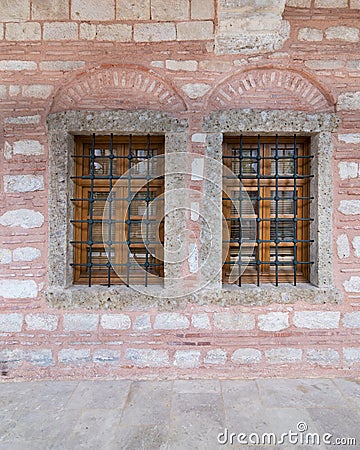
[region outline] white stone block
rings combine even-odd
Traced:
[[[27,262],[33,261],[37,259],[41,256],[41,253],[39,249],[32,247],[23,247],[19,248],[16,248],[13,252],[13,260],[14,262],[25,261],[29,261]]]
[[[126,359],[132,362],[135,366],[140,367],[165,367],[170,365],[169,356],[167,351],[163,350],[139,349],[129,348],[126,352]]]
[[[281,312],[271,312],[271,313],[259,315],[258,320],[258,325],[260,330],[267,331],[272,331],[270,332],[280,331],[289,328],[289,314]]]
[[[307,27],[299,29],[298,38],[301,41],[314,41],[314,42],[318,41],[322,41],[323,37],[323,31],[315,28],[310,28]]]
[[[24,360],[36,366],[45,367],[54,366],[55,364],[52,353],[53,352],[49,349],[42,349],[38,350],[30,350],[25,352],[24,356]]]
[[[201,70],[213,72],[227,72],[233,69],[232,64],[232,63],[228,61],[212,60],[204,60],[199,62],[199,69]]]
[[[40,122],[41,116],[39,115],[30,115],[28,116],[9,117],[5,118],[5,123],[18,125],[37,124]]]
[[[231,361],[236,364],[249,364],[260,363],[262,358],[261,353],[259,350],[252,348],[242,348],[237,350],[233,353],[231,357]]]
[[[9,193],[16,193],[31,192],[35,191],[44,190],[44,179],[42,175],[4,175],[4,192]]]
[[[207,134],[203,133],[194,133],[191,138],[191,141],[195,143],[204,143],[206,142]]]
[[[5,140],[4,147],[4,157],[6,160],[10,160],[12,158],[13,154],[13,147],[6,141]]]
[[[359,174],[359,168],[358,163],[354,162],[345,162],[341,161],[343,162],[339,162],[338,166],[339,168],[339,175],[341,180],[345,180],[357,178]]]
[[[276,348],[274,349],[265,350],[265,356],[268,361],[272,364],[295,363],[302,361],[302,350],[295,348]]]
[[[28,139],[30,140],[25,140],[15,141],[13,144],[12,151],[14,155],[24,155],[28,156],[33,155],[40,155],[44,154],[44,146],[37,140],[32,140]]]
[[[315,364],[321,366],[334,366],[338,365],[340,359],[339,354],[336,350],[332,349],[321,350],[315,349],[309,349],[307,352],[307,361],[311,364]]]
[[[297,328],[316,329],[335,329],[339,327],[340,316],[340,312],[320,311],[300,311],[294,313],[294,324]]]
[[[134,318],[133,327],[134,331],[141,331],[139,332],[147,331],[151,330],[151,326],[150,315],[148,314],[143,314]]]
[[[151,16],[152,20],[168,21],[188,19],[191,17],[189,17],[190,9],[189,0],[151,0]]]
[[[176,27],[177,29],[177,40],[185,41],[190,40],[210,40],[214,38],[214,25],[212,21],[196,21],[192,22],[187,22],[177,23]]]
[[[124,314],[103,314],[100,321],[102,328],[106,329],[121,330],[125,330],[130,329],[131,325],[131,320],[129,316]]]
[[[55,60],[53,61],[48,61],[40,62],[39,66],[41,71],[58,71],[65,72],[79,69],[84,67],[86,62],[82,61],[67,61]],[[95,28],[95,35],[96,33],[96,26]]]
[[[58,316],[51,314],[30,314],[25,316],[25,320],[28,330],[33,330],[54,331],[57,329],[58,323]]]
[[[192,221],[196,221],[200,218],[199,211],[200,206],[198,202],[191,202],[190,209],[190,217]]]
[[[356,91],[358,92],[349,92],[343,93],[339,95],[337,104],[338,110],[349,111],[356,110],[360,110],[360,91]]]
[[[71,5],[71,18],[74,20],[83,20],[106,21],[110,21],[115,19],[115,0],[72,0]]]
[[[311,0],[286,0],[286,5],[292,7],[306,8],[310,8],[311,4]]]
[[[151,66],[160,68],[164,68],[165,66],[165,65],[164,61],[152,61],[151,64]]]
[[[97,29],[96,39],[100,41],[128,42],[132,40],[132,26],[125,24],[112,24],[108,25],[98,24]]]
[[[255,328],[255,318],[253,314],[245,313],[235,313],[214,313],[214,323],[215,327],[224,331],[231,330],[251,330]]]
[[[69,2],[62,0],[32,0],[32,19],[39,20],[65,20],[69,18]]]
[[[199,256],[198,252],[198,248],[196,243],[191,243],[190,242],[189,247],[188,264],[190,273],[197,273],[198,271]]]
[[[37,63],[33,61],[13,60],[0,60],[0,71],[14,71],[33,70],[37,70]]]
[[[15,227],[20,227],[28,229],[31,228],[38,228],[42,226],[44,222],[44,216],[40,212],[26,209],[20,209],[16,210],[10,210],[4,213],[0,218],[0,225],[4,226]]]
[[[30,20],[30,0],[1,0],[0,17],[0,22],[5,22],[9,21],[10,22],[24,20]]]
[[[120,20],[150,20],[150,0],[138,0],[134,1],[124,0],[117,0],[116,18]]]
[[[192,167],[191,176],[191,180],[194,181],[202,181],[204,176],[204,158],[194,158],[192,162],[191,169]]]
[[[155,319],[154,329],[166,329],[170,330],[181,329],[185,329],[189,328],[190,324],[189,319],[185,315],[178,313],[158,313]]]
[[[337,40],[349,42],[358,42],[359,40],[359,29],[357,28],[345,26],[336,26],[334,27],[330,27],[325,30],[325,33],[326,39],[331,40]]]
[[[358,363],[360,362],[360,347],[355,347],[353,348],[344,348],[343,351],[344,361],[349,364],[353,364]]]
[[[120,362],[120,351],[116,350],[106,349],[99,349],[94,352],[93,358],[93,362],[100,364],[119,364]]]
[[[352,245],[354,249],[355,255],[358,258],[360,258],[360,236],[355,236],[352,241]]]
[[[340,203],[338,210],[345,215],[356,215],[360,214],[360,200],[341,200]]]
[[[343,284],[344,288],[346,292],[356,293],[360,292],[360,277],[358,276],[353,276],[348,280],[346,280]]]
[[[356,311],[356,312],[349,313],[345,313],[344,315],[343,322],[344,327],[349,328],[360,328],[360,311]]]
[[[315,0],[315,7],[318,8],[347,8],[347,0]]]
[[[214,2],[213,0],[191,0],[191,19],[211,19],[215,17]]]
[[[11,349],[0,350],[0,361],[2,361],[5,363],[13,366],[21,362],[24,358],[24,351],[19,349],[14,348],[16,349]]]
[[[359,71],[360,69],[360,60],[352,60],[347,62],[347,67],[349,70],[350,71]]]
[[[135,42],[151,42],[172,41],[176,40],[176,33],[175,24],[171,23],[146,23],[142,24],[134,24],[134,38]]]
[[[98,314],[75,313],[73,314],[65,314],[63,320],[63,325],[64,331],[68,332],[77,331],[94,331],[98,329],[99,318]]]
[[[63,349],[59,351],[58,356],[59,363],[63,364],[78,365],[86,363],[91,361],[90,354],[90,350],[88,349],[74,349],[70,348],[72,349]]]
[[[80,39],[91,40],[95,40],[97,31],[97,27],[95,24],[85,23],[81,23],[80,26]]]
[[[44,23],[43,30],[43,39],[46,40],[78,40],[78,24],[74,22],[52,22],[50,23]]]
[[[177,71],[196,71],[198,67],[198,62],[195,60],[166,60],[166,68],[170,70]]]
[[[53,91],[53,86],[51,85],[35,84],[31,85],[27,85],[23,86],[22,91],[22,95],[25,97],[33,98],[46,99],[51,95]]]
[[[0,84],[0,99],[5,99],[7,96],[7,86],[2,84],[1,86]]]
[[[209,84],[203,83],[190,83],[183,85],[181,88],[184,93],[190,98],[193,99],[201,98],[202,97],[209,91],[211,87]]]
[[[350,144],[356,144],[360,143],[360,134],[339,134],[338,137],[339,141],[344,142]]]
[[[346,234],[341,234],[343,235],[338,236],[336,243],[337,243],[337,252],[339,259],[349,258],[350,254],[350,247],[348,238]]]
[[[227,354],[224,350],[220,349],[212,349],[214,350],[209,350],[206,354],[204,361],[205,364],[218,365],[225,365],[227,360]]]
[[[191,322],[193,327],[199,329],[205,329],[209,330],[211,329],[210,322],[208,315],[205,313],[196,313],[198,314],[193,314],[191,318]]]
[[[316,70],[330,70],[339,69],[343,67],[344,65],[344,61],[340,60],[307,60],[306,62],[305,60],[305,65],[310,68]]]
[[[178,350],[175,352],[174,361],[174,365],[181,368],[195,368],[199,367],[200,363],[199,361],[200,355],[200,351],[192,350]]]
[[[21,87],[18,85],[10,85],[9,90],[9,95],[12,97],[19,95],[21,92]]]
[[[11,299],[22,298],[36,298],[38,294],[37,284],[32,280],[5,279],[0,279],[0,297]]]
[[[41,39],[41,28],[39,23],[35,22],[18,22],[14,23],[7,23],[6,28],[6,40],[11,41],[37,41]]]
[[[12,258],[11,257],[11,251],[10,249],[0,248],[0,264],[7,264],[11,263]]]
[[[23,315],[18,313],[11,313],[7,314],[0,314],[0,332],[21,332],[22,328],[23,320]],[[0,285],[0,290],[1,288],[1,283]],[[0,294],[1,296],[1,291]]]

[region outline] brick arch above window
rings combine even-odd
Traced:
[[[54,99],[51,110],[52,113],[68,110],[137,110],[141,109],[158,110],[169,112],[181,112],[186,111],[186,106],[181,96],[169,82],[164,80],[154,72],[137,66],[113,66],[96,68],[82,74],[58,90]]]
[[[259,67],[242,71],[227,78],[215,87],[209,96],[208,105],[208,109],[213,110],[243,109],[247,108],[256,109],[263,109],[264,104],[269,105],[267,109],[280,110],[303,111],[312,113],[327,112],[334,112],[335,108],[335,103],[330,94],[325,91],[316,80],[312,79],[309,75],[295,70],[273,67]]]

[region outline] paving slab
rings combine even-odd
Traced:
[[[261,379],[257,381],[259,387],[262,403],[267,407],[297,407],[300,405],[304,407],[344,407],[349,406],[341,393],[332,380],[328,379]]]
[[[120,426],[113,444],[113,449],[130,450],[168,450],[168,426],[163,424],[158,425],[146,426]]]
[[[349,402],[351,404],[355,407],[360,408],[360,380],[340,379],[333,379],[334,383],[343,395]]]
[[[76,388],[66,406],[67,409],[87,409],[107,408],[105,409],[123,408],[130,388],[131,382],[127,380],[121,380],[117,381],[81,381]]]
[[[118,409],[92,409],[83,411],[75,424],[69,438],[65,440],[64,444],[65,448],[72,449],[96,449],[109,450],[113,448],[113,442],[116,436],[118,426],[119,426],[122,411]]]
[[[169,421],[170,409],[172,394],[172,388],[173,382],[164,381],[160,382],[146,381],[132,382],[122,416],[121,425],[157,425],[160,423],[167,425]]]

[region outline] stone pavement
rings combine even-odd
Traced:
[[[0,383],[0,450],[85,449],[173,450],[202,449],[306,449],[319,448],[360,449],[360,380],[336,379],[257,379],[253,380],[227,380],[115,381],[74,381],[16,382]],[[335,445],[340,437],[344,445]],[[357,441],[354,446],[350,438]],[[306,442],[310,445],[299,445]]]

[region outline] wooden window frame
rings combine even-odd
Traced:
[[[149,145],[149,151],[156,150],[157,155],[164,155],[164,136],[140,136],[136,135],[119,136],[102,135],[98,136],[75,136],[73,203],[73,284],[87,285],[147,284],[160,284],[164,276],[163,259],[164,232],[162,207],[157,207],[155,217],[146,212],[146,221],[139,213],[135,215],[130,211],[136,204],[142,202],[137,195],[145,192],[144,204],[149,205],[149,196],[153,192],[159,204],[163,200],[164,186],[164,176],[153,177],[146,180],[145,176],[150,176],[151,164],[160,164],[161,158],[151,159],[136,157],[136,152]],[[107,197],[111,190],[113,194],[113,203],[105,203],[109,214],[109,205],[115,205],[110,214],[104,218],[110,220],[109,240],[104,243],[100,242],[100,226],[102,231],[101,236],[105,239],[106,232],[103,228],[102,214],[93,214],[94,208],[89,206],[97,201],[92,201],[94,194],[105,194],[103,198]],[[144,226],[149,244],[140,239],[134,240],[133,229]],[[157,242],[148,239],[148,229],[155,223]],[[146,164],[145,174],[138,173],[131,161]],[[108,253],[97,263],[93,263],[93,254]],[[145,256],[148,269],[135,255],[140,252]],[[111,257],[111,267],[102,267],[109,253]],[[94,174],[91,178],[91,170],[95,171],[96,166],[106,172]],[[98,152],[97,156],[91,160],[91,149],[95,146],[93,153]],[[92,237],[97,227],[96,240]],[[140,269],[135,263],[136,261],[144,270]],[[115,155],[111,162],[110,155]],[[112,154],[107,150],[110,146]]]
[[[311,172],[310,139],[306,137],[296,136],[297,156],[299,157],[293,164],[297,165],[297,175],[301,178],[280,179],[272,178],[259,180],[256,173],[253,179],[242,179],[241,174],[233,179],[224,180],[227,192],[223,197],[223,213],[225,217],[223,241],[229,243],[222,255],[224,261],[222,278],[224,283],[254,284],[267,283],[285,283],[310,282],[310,220],[300,220],[296,222],[296,241],[309,241],[296,243],[284,242],[277,242],[271,238],[271,219],[276,219],[275,213],[271,211],[272,193],[276,191],[276,185],[278,192],[293,192],[296,188],[296,196],[300,198],[296,203],[296,215],[277,214],[279,219],[288,219],[295,223],[294,218],[310,218],[310,180]],[[278,151],[294,145],[294,137],[288,136],[241,136],[225,136],[223,147],[224,164],[230,171],[234,170],[233,162],[237,160],[231,158],[234,148],[240,148],[240,138],[243,146],[249,146],[245,149],[253,148],[257,154],[258,144],[260,152],[260,176],[273,176],[272,163],[276,164],[278,169],[281,159],[276,162],[271,153],[278,138]],[[254,200],[258,210],[248,218],[254,221],[256,229],[251,243],[241,242],[232,242],[231,232],[227,228],[229,223],[239,217],[239,213],[232,211],[229,192],[242,190],[259,193],[261,200]],[[254,247],[255,261],[261,261],[260,267],[253,262],[241,273],[243,266],[238,266],[238,273],[230,277],[232,264],[236,265],[230,255],[237,253],[241,248],[240,255],[246,245]],[[293,265],[285,266],[281,265],[279,254],[282,248],[295,248],[294,256],[298,262],[295,270]],[[272,220],[278,231],[279,226]],[[286,257],[281,256],[282,261],[286,261]],[[242,183],[240,188],[239,178]],[[304,262],[309,264],[300,264]]]

